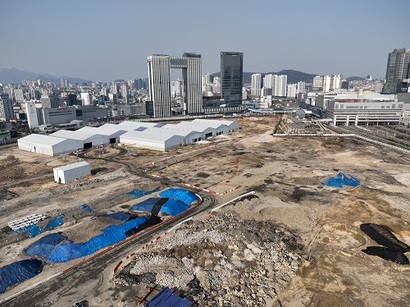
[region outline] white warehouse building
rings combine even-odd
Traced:
[[[117,125],[112,124],[108,124],[98,127],[84,127],[76,131],[66,130],[60,130],[49,135],[42,135],[38,134],[23,138],[19,140],[19,148],[33,152],[51,155],[91,148],[95,146],[118,143],[154,150],[167,151],[179,146],[191,144],[213,137],[223,134],[226,134],[239,129],[239,123],[233,121],[217,120],[195,120],[190,122],[184,121],[177,124],[170,124],[164,125],[160,123],[133,122],[129,121],[123,122]]]
[[[72,152],[77,150],[83,148],[83,144],[78,140],[68,139],[46,135],[38,134],[31,134],[17,140],[19,149],[35,153],[43,154],[51,156]]]
[[[65,138],[68,139],[76,140],[82,142],[83,146],[82,148],[86,149],[91,148],[95,146],[105,145],[110,143],[110,140],[108,136],[99,134],[98,133],[87,130],[80,131],[81,129],[76,131],[64,130],[60,130],[49,135]]]
[[[167,151],[182,145],[183,143],[183,136],[175,134],[175,132],[165,131],[165,130],[160,133],[153,132],[139,131],[130,131],[120,136],[120,143],[133,146],[140,148],[155,150],[163,151]]]

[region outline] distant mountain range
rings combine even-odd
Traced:
[[[72,84],[81,84],[89,81],[83,79],[64,76],[58,77],[45,73],[37,73],[22,71],[14,68],[10,69],[6,68],[0,68],[0,83],[5,84],[12,83],[17,84],[22,82],[22,80],[36,80],[40,79],[47,82],[54,82],[59,84],[61,79],[68,80]]]
[[[90,81],[83,79],[65,76],[58,77],[45,73],[37,73],[22,71],[14,68],[10,69],[4,68],[0,68],[0,83],[5,84],[12,83],[17,84],[22,82],[22,80],[36,80],[40,79],[47,82],[54,82],[59,84],[61,79],[67,80],[72,84],[82,84]],[[271,74],[283,75],[287,75],[287,83],[296,83],[300,81],[311,83],[313,79],[317,74],[313,74],[305,73],[300,71],[292,70],[283,70],[276,72],[271,72],[261,73],[262,75]],[[244,83],[251,83],[251,76],[256,72],[244,72],[243,75],[244,79]],[[361,80],[365,79],[361,77],[355,76],[347,78],[348,81]],[[220,72],[212,74],[215,76],[220,76]]]

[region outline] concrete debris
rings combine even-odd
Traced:
[[[204,220],[187,222],[174,232],[161,237],[148,251],[136,254],[135,260],[115,276],[115,282],[124,286],[143,286],[143,276],[149,274],[151,283],[164,287],[176,288],[188,298],[196,302],[201,306],[261,306],[268,305],[278,299],[276,292],[283,289],[296,273],[304,253],[300,238],[284,228],[269,221],[262,221],[242,220],[237,213],[230,211],[225,213],[213,214]]]

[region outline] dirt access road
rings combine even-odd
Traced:
[[[141,168],[148,172],[218,192],[233,191],[217,197],[221,203],[247,191],[255,190],[260,198],[250,201],[245,201],[223,209],[237,211],[243,219],[270,220],[285,227],[302,238],[305,248],[304,260],[297,274],[279,294],[280,301],[283,306],[407,306],[409,301],[410,271],[409,267],[364,254],[361,250],[374,244],[358,227],[363,223],[376,223],[389,226],[400,240],[410,244],[410,156],[354,139],[340,138],[325,139],[313,138],[275,138],[272,134],[278,119],[274,117],[251,117],[239,119],[242,129],[228,136],[220,136],[209,142],[179,148],[169,153],[160,153],[127,147],[128,152],[120,158]],[[10,220],[36,212],[52,215],[62,211],[66,214],[67,220],[59,230],[75,239],[82,240],[96,233],[101,228],[89,229],[89,233],[84,233],[83,226],[89,217],[78,209],[79,203],[87,203],[100,213],[105,213],[128,209],[130,200],[120,197],[112,201],[106,201],[135,187],[148,189],[157,186],[161,182],[141,178],[128,172],[122,164],[106,161],[90,160],[94,175],[78,182],[63,186],[52,183],[52,167],[78,161],[75,156],[49,157],[22,152],[15,148],[1,151],[0,168],[6,170],[1,177],[2,197],[0,222],[2,227]],[[14,238],[9,242],[3,242],[0,252],[0,266],[24,258],[23,248],[34,239]],[[331,176],[336,175],[339,170],[361,179],[360,187],[339,189],[324,187],[320,182]],[[88,155],[108,157],[119,152],[114,147],[92,150]],[[97,299],[97,294],[89,293],[90,302]],[[28,286],[29,281],[17,287]],[[30,181],[19,181],[37,177]],[[49,178],[43,176],[50,173]]]

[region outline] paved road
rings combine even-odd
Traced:
[[[71,270],[42,283],[33,288],[26,291],[15,297],[0,303],[0,306],[20,306],[24,307],[31,306],[65,306],[60,302],[64,301],[65,296],[72,296],[74,292],[80,299],[89,296],[89,289],[85,290],[88,293],[81,293],[85,285],[95,283],[95,281],[103,281],[103,272],[114,263],[118,261],[133,251],[135,251],[136,244],[143,244],[148,242],[155,234],[162,233],[178,222],[211,208],[215,203],[214,197],[207,193],[203,192],[199,193],[203,199],[203,203],[182,214],[174,219],[162,223],[153,229],[141,234],[119,246],[112,249]],[[101,284],[97,283],[94,289],[94,296],[100,289]]]

